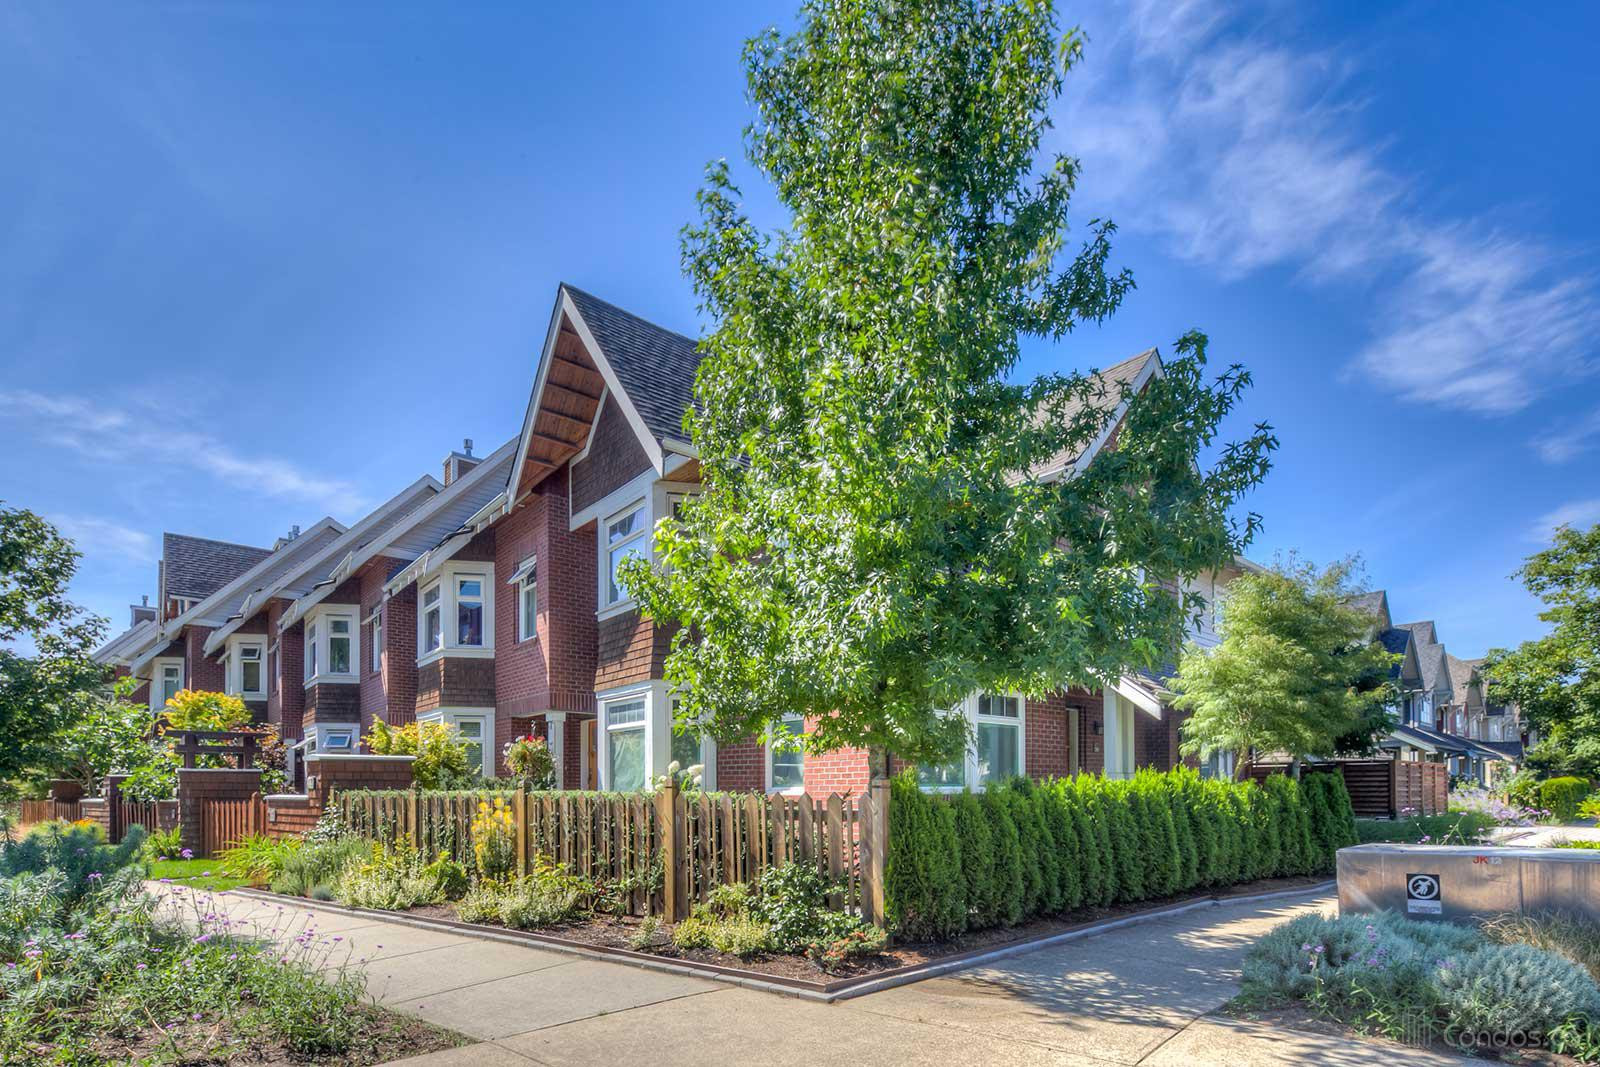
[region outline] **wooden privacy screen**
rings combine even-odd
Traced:
[[[754,794],[690,794],[669,786],[649,795],[564,792],[348,792],[335,795],[333,809],[348,828],[375,840],[409,840],[429,854],[447,852],[467,866],[473,864],[470,823],[479,803],[505,799],[515,816],[518,870],[525,873],[540,855],[619,893],[633,914],[655,913],[678,920],[719,885],[753,881],[769,868],[793,861],[810,865],[838,886],[832,905],[877,923],[882,921],[884,860],[888,837],[888,788],[877,782],[867,794],[819,797]]]

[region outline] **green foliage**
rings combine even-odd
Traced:
[[[827,895],[834,888],[812,865],[788,863],[767,869],[759,878],[756,897],[747,903],[749,915],[768,926],[771,946],[777,951],[787,953],[803,952],[808,945],[826,936]],[[739,909],[730,908],[731,900],[723,896],[714,903],[727,914],[737,914]]]
[[[73,779],[88,790],[97,792],[105,776],[113,772],[127,772],[147,761],[152,753],[149,739],[151,716],[147,706],[122,699],[133,679],[119,679],[114,695],[90,698],[83,713],[53,738],[51,771],[55,777]]]
[[[1578,807],[1577,816],[1582,819],[1600,820],[1600,790],[1588,795]]]
[[[242,700],[238,697],[219,692],[183,689],[168,700],[160,717],[170,731],[232,731],[246,729],[250,724],[250,713]]]
[[[410,755],[415,757],[412,768],[414,786],[420,790],[449,790],[469,788],[476,782],[476,776],[468,761],[466,744],[454,727],[443,723],[411,723],[395,728],[379,718],[373,722],[371,731],[364,739],[370,752],[382,755]]]
[[[533,790],[548,790],[555,786],[555,767],[553,757],[544,739],[530,734],[507,742],[503,752],[503,761],[510,774],[515,777],[523,788]]]
[[[684,262],[712,322],[685,427],[700,457],[703,491],[655,526],[661,568],[644,555],[622,565],[620,579],[656,621],[680,623],[664,674],[682,693],[679,722],[723,737],[762,736],[795,711],[813,721],[808,748],[885,747],[913,762],[944,762],[965,741],[963,720],[940,714],[976,689],[1044,693],[1154,663],[1178,645],[1197,600],[1171,596],[1163,583],[1230,563],[1256,529],[1256,517],[1230,518],[1239,499],[1264,476],[1275,440],[1264,425],[1232,445],[1215,440],[1250,379],[1236,366],[1212,378],[1203,335],[1186,334],[1140,393],[1082,374],[1014,381],[1023,337],[1056,339],[1118,307],[1132,280],[1109,269],[1111,223],[1091,221],[1081,250],[1066,250],[1067,210],[1078,167],[1067,155],[1041,159],[1041,145],[1066,72],[1081,59],[1081,36],[1060,33],[1052,4],[805,0],[791,37],[769,30],[745,48],[747,87],[757,112],[746,152],[790,216],[768,235],[746,216],[726,163],[713,164],[684,242]],[[1130,401],[1116,443],[1068,478],[1064,458],[1083,454],[1121,402]]]
[[[307,839],[301,847],[287,851],[279,860],[279,870],[269,879],[269,887],[274,893],[329,899],[345,868],[364,861],[370,850],[368,843],[359,838],[346,836],[316,841]]]
[[[65,905],[72,906],[115,873],[135,863],[146,835],[142,827],[130,826],[117,846],[107,845],[98,829],[61,822],[50,822],[34,828],[21,840],[0,844],[0,878],[9,878],[24,874],[41,874],[48,870],[58,873],[62,882],[57,893]]]
[[[0,791],[14,793],[14,782],[22,776],[39,777],[58,762],[56,740],[62,732],[89,716],[110,673],[108,668],[93,661],[92,653],[104,635],[105,621],[85,614],[66,597],[81,554],[50,523],[31,511],[0,506],[0,739]],[[36,652],[30,656],[20,655],[17,650],[31,642]]]
[[[287,858],[305,848],[298,838],[274,838],[264,835],[250,835],[224,851],[216,859],[218,867],[228,875],[242,879],[251,884],[266,884],[279,875]]]
[[[141,857],[147,861],[164,859],[178,855],[181,848],[181,827],[175,827],[169,829],[148,833],[141,851]]]
[[[891,783],[890,839],[885,871],[885,888],[889,926],[914,938],[938,939],[956,936],[964,924],[966,905],[953,813],[947,805],[938,804],[919,789],[913,771],[897,776]]]
[[[1468,845],[1481,843],[1496,824],[1492,817],[1482,812],[1463,811],[1427,816],[1415,816],[1398,819],[1355,819],[1358,843],[1418,843],[1448,845]]]
[[[1394,699],[1388,672],[1396,657],[1374,640],[1374,619],[1352,605],[1354,562],[1342,561],[1320,572],[1291,560],[1278,570],[1242,575],[1227,586],[1227,610],[1219,625],[1220,643],[1208,650],[1192,643],[1184,649],[1172,687],[1178,694],[1174,706],[1194,712],[1183,724],[1183,753],[1207,757],[1216,752],[1286,752],[1296,757],[1364,752],[1394,724],[1385,708]]]
[[[351,906],[384,910],[403,910],[423,905],[444,903],[452,892],[461,892],[466,886],[466,874],[459,864],[443,854],[431,860],[410,844],[377,842],[371,845],[367,856],[349,863],[340,870],[335,890],[338,901]]]
[[[461,921],[497,924],[517,929],[538,929],[582,918],[592,912],[598,891],[595,885],[545,856],[534,856],[528,877],[505,881],[482,879],[471,885],[456,905],[456,914]],[[461,869],[461,884],[465,887],[465,871]]]
[[[1525,915],[1511,914],[1497,917],[1484,923],[1483,930],[1491,940],[1504,944],[1524,944],[1558,954],[1585,968],[1596,981],[1600,981],[1600,922],[1573,914],[1552,912]],[[1600,841],[1584,843],[1600,849]]]
[[[1331,871],[1336,849],[1355,842],[1356,827],[1341,777],[1315,774],[1307,784],[1272,775],[1264,785],[1207,780],[1186,767],[1169,772],[1142,771],[1126,782],[1084,775],[1041,783],[1018,780],[980,794],[928,795],[916,789],[913,775],[898,777],[892,787],[890,871],[886,899],[890,928],[910,939],[948,939],[964,931],[1014,924],[1033,918],[1180,894],[1200,887],[1229,885],[1264,877]],[[948,913],[949,901],[965,901],[964,912]]]
[[[285,936],[280,944],[262,943],[215,913],[209,895],[190,894],[163,904],[143,892],[138,868],[129,867],[98,881],[78,899],[68,892],[66,876],[54,868],[0,879],[0,957],[19,965],[0,969],[0,1063],[54,1063],[62,1067],[160,1058],[161,1062],[214,1062],[219,1049],[242,1047],[276,1060],[340,1059],[353,1050],[369,1018],[362,975],[331,955],[330,944],[319,938]]]
[[[1542,741],[1528,756],[1557,771],[1587,777],[1600,777],[1600,523],[1584,531],[1567,526],[1558,529],[1549,548],[1529,557],[1517,574],[1527,589],[1546,605],[1539,618],[1550,627],[1544,637],[1524,642],[1514,650],[1491,649],[1481,670],[1489,682],[1489,699],[1493,704],[1518,706],[1524,724],[1538,731]]]
[[[1551,818],[1558,823],[1572,822],[1577,818],[1579,809],[1590,790],[1589,783],[1583,779],[1568,776],[1548,779],[1541,783],[1539,789],[1539,806],[1549,812]]]
[[[720,953],[747,959],[770,951],[769,929],[765,924],[746,916],[719,918],[701,913],[697,908],[696,912],[678,923],[674,928],[672,940],[677,947],[684,949],[707,949]]]
[[[1412,921],[1385,912],[1377,915],[1303,916],[1278,927],[1253,946],[1244,962],[1243,998],[1256,1005],[1300,999],[1326,1015],[1398,1040],[1480,1033],[1499,1035],[1548,1034],[1553,1048],[1589,1061],[1600,1052],[1600,1040],[1591,1023],[1600,1011],[1600,989],[1592,976],[1570,958],[1531,944],[1526,923],[1510,923],[1491,936],[1476,928]]]

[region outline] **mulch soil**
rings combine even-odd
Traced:
[[[1106,921],[1208,899],[1224,900],[1266,893],[1303,889],[1326,883],[1327,878],[1297,877],[1268,879],[1227,888],[1218,892],[1153,899],[1119,907],[1083,909],[1060,917],[1030,921],[1016,926],[971,932],[947,943],[895,943],[879,954],[852,959],[827,974],[804,956],[768,955],[745,959],[702,949],[683,950],[670,943],[671,926],[663,922],[649,945],[641,948],[631,944],[643,920],[634,916],[596,916],[585,921],[542,928],[534,932],[538,937],[611,951],[633,952],[691,965],[704,965],[768,977],[825,992],[888,973],[1047,938]],[[402,914],[418,918],[459,922],[450,904],[412,909]]]

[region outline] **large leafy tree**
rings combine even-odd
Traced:
[[[91,660],[92,650],[104,634],[104,620],[86,614],[68,599],[67,590],[81,554],[51,524],[31,511],[0,506],[0,782],[6,783],[52,762],[51,738],[82,715],[107,677],[107,669]]]
[[[746,134],[748,160],[773,184],[790,222],[764,233],[746,215],[726,164],[712,165],[698,222],[685,230],[684,263],[716,328],[703,340],[696,409],[685,419],[700,459],[704,492],[657,528],[665,568],[632,563],[623,578],[655,619],[681,623],[665,672],[683,686],[680,719],[724,736],[769,735],[785,713],[819,717],[808,747],[880,746],[912,758],[945,758],[962,743],[963,725],[937,713],[979,687],[1038,693],[1075,683],[1091,685],[1178,646],[1184,616],[1199,607],[1162,593],[1161,583],[1229,561],[1255,530],[1255,516],[1230,521],[1235,502],[1265,474],[1274,438],[1264,425],[1239,442],[1208,449],[1250,379],[1238,366],[1210,376],[1203,335],[1183,336],[1161,376],[1136,397],[1076,373],[1014,380],[1022,337],[1058,339],[1113,312],[1133,283],[1109,266],[1111,222],[1092,220],[1079,248],[1067,249],[1067,214],[1078,165],[1068,157],[1039,158],[1049,109],[1081,54],[1081,37],[1059,32],[1051,4],[960,0],[810,0],[792,37],[770,31],[749,41],[743,58],[757,118]],[[1096,440],[1122,402],[1130,404],[1113,444],[1082,471],[1052,477]]]
[[[1182,725],[1184,754],[1206,756],[1218,751],[1288,754],[1297,769],[1300,757],[1322,757],[1368,749],[1395,724],[1388,710],[1396,695],[1388,676],[1396,657],[1375,640],[1375,619],[1354,605],[1353,561],[1339,562],[1319,572],[1307,563],[1291,560],[1270,571],[1245,574],[1227,585],[1219,644],[1209,650],[1190,643],[1184,649],[1172,686],[1175,706],[1193,713]]]
[[[1497,704],[1517,704],[1527,724],[1538,730],[1542,740],[1532,754],[1547,769],[1600,777],[1600,523],[1585,531],[1566,526],[1558,530],[1550,547],[1529,557],[1515,575],[1546,605],[1539,617],[1552,628],[1544,637],[1522,643],[1515,650],[1495,649],[1488,654],[1483,670],[1490,681],[1489,698]]]

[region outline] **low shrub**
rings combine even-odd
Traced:
[[[1491,816],[1479,811],[1453,811],[1448,813],[1426,816],[1413,816],[1397,819],[1355,819],[1359,843],[1414,843],[1448,845],[1468,845],[1480,843],[1497,823]]]
[[[1600,841],[1594,840],[1563,840],[1555,843],[1555,847],[1570,849],[1583,849],[1600,850]]]
[[[703,905],[697,905],[692,914],[675,925],[672,936],[673,944],[682,949],[708,949],[720,953],[746,959],[761,955],[772,950],[769,926],[746,915],[720,918],[703,912]]]
[[[273,892],[324,900],[333,898],[333,890],[345,868],[366,858],[371,850],[369,844],[360,838],[340,836],[315,840],[308,836],[299,848],[288,851],[280,858],[278,872],[269,879],[269,887]]]
[[[140,856],[148,862],[177,857],[181,848],[181,828],[175,827],[168,829],[148,833]]]
[[[1548,779],[1539,785],[1539,805],[1548,812],[1554,821],[1564,823],[1574,821],[1578,815],[1578,809],[1590,791],[1588,782],[1580,778],[1567,776]]]
[[[1436,1037],[1488,1031],[1500,1034],[1546,1033],[1555,1050],[1588,1058],[1600,1052],[1600,1035],[1590,1032],[1589,1020],[1600,1016],[1600,988],[1590,974],[1569,959],[1528,943],[1499,943],[1475,927],[1415,922],[1385,912],[1377,915],[1301,916],[1268,933],[1248,952],[1243,967],[1243,999],[1256,1004],[1296,999],[1337,1020],[1395,1038]]]
[[[518,929],[536,929],[574,920],[586,915],[592,910],[596,894],[594,885],[544,856],[535,856],[529,877],[508,881],[480,880],[468,889],[455,906],[457,917],[466,922],[498,924]]]
[[[1585,968],[1596,981],[1600,983],[1600,922],[1570,913],[1544,912],[1535,914],[1499,916],[1484,923],[1483,930],[1490,939],[1502,944],[1523,944],[1558,954]],[[1600,842],[1589,842],[1592,847],[1600,848]]]
[[[101,828],[56,821],[35,826],[23,839],[0,844],[0,877],[13,877],[23,874],[41,874],[47,870],[57,871],[63,880],[59,892],[65,905],[70,906],[85,896],[105,879],[137,861],[145,836],[143,827],[131,826],[117,846],[106,845]]]
[[[1511,802],[1473,784],[1464,788],[1450,790],[1449,809],[1450,813],[1465,812],[1476,812],[1488,817],[1495,825],[1510,826],[1535,826],[1545,813],[1540,809]]]
[[[1588,795],[1579,806],[1577,813],[1579,818],[1593,820],[1600,820],[1600,790]]]
[[[217,866],[227,875],[246,880],[252,884],[266,884],[279,875],[287,858],[305,847],[299,838],[272,838],[265,835],[252,835],[223,851],[217,858]]]
[[[445,902],[450,892],[463,892],[468,879],[460,865],[444,853],[431,860],[416,848],[406,843],[389,844],[379,841],[372,844],[367,857],[344,866],[334,891],[338,900],[350,906],[384,910],[403,910],[418,906]]]

